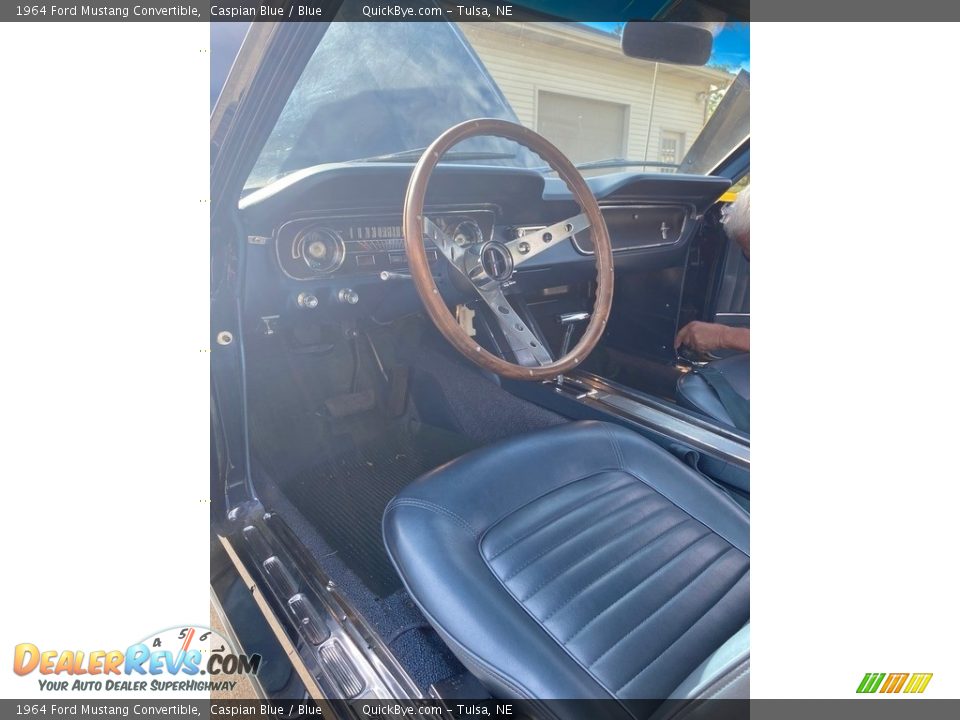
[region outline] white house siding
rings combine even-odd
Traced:
[[[714,69],[676,68],[660,64],[649,146],[646,141],[655,64],[620,55],[615,39],[599,38],[593,31],[547,26],[543,28],[523,23],[464,23],[459,26],[525,126],[537,129],[537,93],[544,91],[628,105],[626,155],[631,159],[659,160],[661,132],[671,132],[683,135],[685,152],[701,130],[705,119],[705,94],[712,86],[725,85],[728,76]]]

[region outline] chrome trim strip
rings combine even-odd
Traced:
[[[295,212],[287,217],[287,221],[300,220],[335,219],[347,219],[401,217],[402,211],[393,206],[371,206],[367,207],[339,208],[316,211],[307,210]],[[457,214],[467,215],[475,213],[493,213],[495,217],[503,211],[498,205],[490,203],[481,203],[476,205],[454,204],[446,204],[429,206],[425,207],[425,214],[432,216],[436,215]]]
[[[587,391],[571,397],[592,407],[610,412],[653,431],[666,438],[684,442],[713,456],[749,470],[750,464],[750,438],[734,429],[722,426],[688,412],[661,402],[582,371],[576,371],[565,379],[565,385],[575,382]]]
[[[583,382],[589,383],[593,386],[613,393],[622,395],[644,404],[648,404],[666,413],[684,420],[749,446],[750,437],[739,430],[725,425],[719,424],[708,417],[695,414],[694,412],[620,384],[589,372],[577,369],[575,376]]]

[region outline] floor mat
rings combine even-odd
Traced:
[[[462,436],[428,426],[421,426],[413,433],[399,423],[391,431],[378,434],[377,438],[298,473],[281,485],[281,490],[336,551],[344,563],[379,597],[385,597],[401,587],[401,583],[388,558],[382,542],[381,519],[386,504],[403,488],[422,474],[474,448],[474,444]]]

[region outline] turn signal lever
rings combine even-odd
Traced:
[[[382,281],[399,280],[408,280],[412,279],[410,273],[386,271],[381,271],[379,276]]]
[[[407,272],[381,271],[379,274],[379,278],[383,281],[402,280],[412,280],[412,276]],[[435,281],[440,281],[442,277],[435,272],[433,275]]]
[[[559,356],[562,357],[566,356],[570,349],[572,342],[574,330],[578,324],[588,321],[591,316],[589,312],[584,311],[560,314],[557,318],[558,322],[564,330]],[[564,384],[564,377],[562,374],[557,377],[557,384],[559,388]]]

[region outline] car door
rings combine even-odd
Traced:
[[[739,328],[750,328],[750,262],[738,244],[728,239],[721,259],[715,295],[707,317],[713,322]],[[725,196],[728,201],[734,201],[737,193],[736,189]],[[739,188],[744,188],[749,181],[747,177],[746,182],[737,183]],[[717,354],[722,356],[730,353],[718,350]]]

